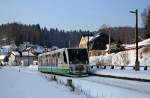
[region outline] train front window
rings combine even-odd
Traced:
[[[89,60],[88,62],[88,54],[86,49],[68,49],[69,61],[70,64],[88,64]]]

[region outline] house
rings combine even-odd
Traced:
[[[0,49],[0,53],[4,55],[6,55],[10,52],[16,49],[18,47],[14,44],[10,44],[12,45],[6,45],[1,47]]]
[[[28,51],[34,55],[33,60],[33,61],[37,61],[38,59],[38,55],[42,53],[44,53],[45,49],[44,47],[38,45],[34,45],[34,47],[29,47],[24,50],[27,51]]]
[[[33,62],[34,55],[30,52],[25,51],[25,52],[12,51],[9,55],[8,60],[9,58],[9,60],[8,64],[11,65],[15,66],[19,65],[26,66],[34,63]]]
[[[5,60],[6,55],[0,55],[0,63],[1,67],[3,65],[5,65],[4,58]]]
[[[105,54],[106,44],[108,44],[109,40],[109,37],[103,33],[100,33],[93,36],[90,36],[89,39],[89,56],[96,56],[100,55]],[[88,36],[82,36],[82,37],[79,44],[79,48],[87,48],[88,38]]]
[[[33,60],[36,61],[38,60],[38,55],[44,52],[45,50],[45,48],[39,45],[35,45],[30,43],[31,42],[25,42],[19,46],[19,50],[22,51],[27,51],[31,52],[34,56]]]
[[[89,49],[92,50],[105,50],[106,48],[106,44],[108,44],[108,38],[109,40],[108,36],[103,33],[99,33],[99,34],[93,36],[89,36]],[[87,48],[88,38],[88,36],[82,36],[79,44],[79,48]]]
[[[79,45],[79,48],[88,48],[87,45],[88,40],[88,36],[87,35],[83,35],[81,38]],[[89,36],[89,40],[91,40],[93,37],[94,36]]]

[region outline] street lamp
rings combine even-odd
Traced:
[[[140,70],[138,58],[138,10],[136,9],[135,11],[131,11],[129,12],[135,14],[136,18],[136,29],[135,27],[136,33],[135,32],[136,41],[136,56],[135,67],[135,71],[139,71]]]
[[[110,28],[108,28],[109,36],[109,55],[111,52],[111,33]]]

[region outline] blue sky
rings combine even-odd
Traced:
[[[24,24],[40,24],[42,28],[43,27],[45,26],[48,28],[53,27],[51,28],[56,28],[67,30],[80,30],[78,29],[88,30],[92,31],[97,30],[102,26],[100,25],[106,24],[113,27],[120,26],[134,26],[135,24],[135,16],[129,13],[130,10],[133,10],[137,8],[139,11],[139,26],[142,26],[142,22],[140,13],[142,12],[144,8],[147,8],[150,4],[150,0],[0,0],[0,24],[17,21],[18,22],[20,22]]]

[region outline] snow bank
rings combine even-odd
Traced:
[[[136,57],[136,51],[134,50],[129,50],[127,51],[119,52],[115,54],[114,53],[105,55],[99,56],[90,57],[90,65],[98,65],[96,64],[103,65],[113,65],[128,66],[134,66]],[[148,47],[144,47],[140,48],[138,52],[139,52],[139,57],[140,65],[143,66],[150,66],[150,46],[146,46]]]
[[[98,56],[94,56],[90,57],[89,61],[90,59],[90,65],[104,64],[105,65],[111,65],[112,59],[112,57],[116,54],[109,54],[111,55],[106,54],[108,55],[103,56],[105,55]]]
[[[105,78],[96,78],[98,79],[91,77],[90,78],[79,80],[74,80],[74,84],[79,87],[85,92],[89,94],[89,96],[91,96],[95,98],[149,98],[150,94],[149,96],[149,88],[147,88],[145,87],[144,90],[148,92],[147,93],[143,93],[142,88],[142,90],[140,90],[142,86],[143,85],[136,85],[138,84],[134,82],[129,84],[131,85],[129,87],[128,81],[122,81],[118,79],[118,80],[111,79]],[[143,86],[146,86],[145,83]],[[149,87],[150,87],[149,83],[148,86]],[[139,88],[139,92],[138,90]]]
[[[126,65],[134,66],[136,57],[136,50],[134,49],[131,50],[119,52],[115,54],[114,53],[110,54],[102,55],[100,56],[96,56],[90,57],[90,65],[98,65],[96,64],[103,65],[113,65],[128,66]],[[139,47],[143,47],[139,49],[138,54],[139,52],[139,57],[140,65],[143,66],[150,66],[150,38],[145,40],[144,40],[140,42],[139,43]],[[131,44],[133,45],[127,45],[126,48],[131,48],[135,47],[135,44]]]
[[[83,93],[85,95],[89,98],[149,98],[150,94],[150,89],[149,91],[150,85],[149,83],[139,82],[132,81],[126,80],[115,79],[103,77],[93,77],[95,76],[90,77],[74,78],[67,77],[61,76],[57,76],[56,74],[57,80],[58,81],[60,81],[64,83],[65,84],[67,83],[67,79],[72,79],[73,84],[75,88],[75,92]],[[52,75],[47,75],[47,77],[50,77]]]

